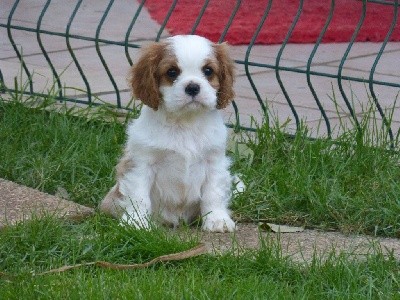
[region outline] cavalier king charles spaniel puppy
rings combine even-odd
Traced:
[[[123,155],[116,168],[117,182],[101,202],[100,207],[101,211],[123,219],[122,223],[127,223],[138,228],[149,228],[149,220],[155,219],[164,224],[176,226],[182,221],[190,223],[201,217],[203,230],[217,232],[235,231],[235,222],[231,219],[228,207],[232,192],[232,177],[229,170],[230,161],[226,156],[227,129],[220,112],[233,99],[234,63],[228,56],[226,44],[214,44],[203,37],[192,35],[170,37],[161,43],[155,43],[144,49],[137,63],[132,67],[129,80],[135,98],[140,99],[144,104],[140,117],[132,122],[127,129],[128,137]]]

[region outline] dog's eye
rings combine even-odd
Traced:
[[[168,69],[166,74],[167,74],[168,77],[172,79],[176,79],[177,78],[179,74],[179,70],[177,68],[171,67],[173,68]]]
[[[210,67],[207,66],[203,68],[203,72],[206,77],[210,77],[214,72],[214,70]]]

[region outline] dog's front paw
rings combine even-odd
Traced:
[[[202,229],[205,231],[216,232],[232,232],[235,230],[235,226],[236,226],[234,222],[229,216],[227,213],[214,213],[212,212],[205,217],[203,221]]]
[[[134,227],[138,229],[146,229],[146,230],[150,229],[150,225],[148,219],[149,218],[145,215],[139,215],[136,213],[130,214],[132,213],[125,212],[122,217],[121,220],[121,225],[129,225]]]

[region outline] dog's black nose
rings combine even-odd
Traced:
[[[200,86],[198,84],[194,83],[190,83],[186,86],[185,91],[185,93],[193,97],[197,95],[200,91]]]

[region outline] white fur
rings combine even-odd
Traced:
[[[126,144],[125,155],[133,160],[133,167],[120,177],[114,189],[119,189],[120,197],[114,201],[124,210],[122,220],[139,228],[148,228],[149,217],[177,227],[181,219],[188,223],[202,216],[203,230],[222,232],[235,230],[235,224],[231,218],[228,206],[231,195],[232,176],[229,171],[230,160],[225,156],[227,131],[220,113],[216,108],[217,100],[217,92],[209,83],[203,74],[202,69],[205,60],[213,54],[212,44],[206,39],[196,36],[176,36],[168,40],[171,52],[176,56],[181,73],[172,85],[160,86],[160,91],[164,99],[156,111],[144,105],[139,118],[131,123],[127,129],[128,139]],[[200,85],[200,93],[194,97],[185,94],[185,88],[191,82]]]

